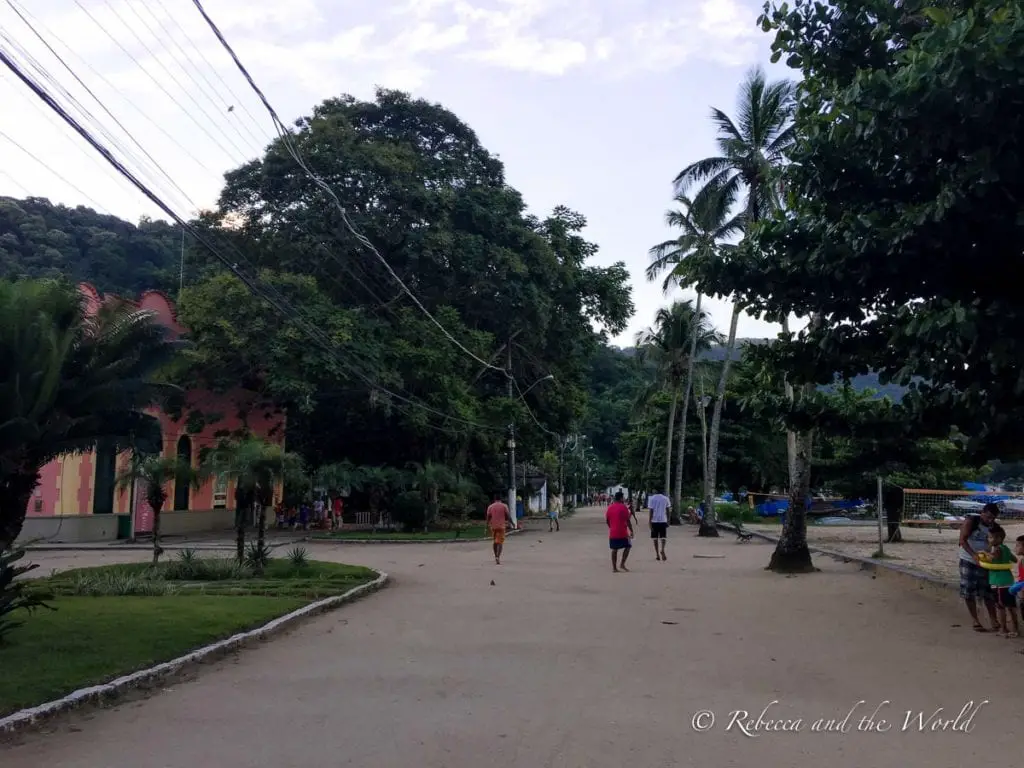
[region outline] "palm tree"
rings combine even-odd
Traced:
[[[253,437],[247,437],[232,443],[223,443],[213,450],[207,460],[207,465],[211,472],[222,473],[234,480],[236,491],[236,557],[240,563],[245,559],[245,511],[257,508],[257,550],[262,553],[265,549],[266,509],[272,505],[275,491],[281,483],[304,482],[304,464],[300,455],[286,451],[280,444]]]
[[[413,487],[421,492],[426,509],[426,514],[424,518],[424,534],[429,527],[437,518],[440,505],[440,494],[442,490],[452,487],[456,482],[456,476],[454,472],[444,465],[428,461],[424,464],[410,463],[409,468],[412,473],[411,477]]]
[[[153,512],[153,566],[157,565],[163,550],[160,544],[160,529],[161,513],[168,497],[167,486],[172,483],[187,484],[197,491],[210,473],[203,468],[194,468],[191,463],[177,456],[146,455],[134,451],[128,465],[119,473],[115,483],[121,491],[126,491],[140,484],[147,501]],[[134,498],[128,502],[134,504]]]
[[[82,295],[67,283],[49,280],[0,280],[0,552],[7,548],[21,532],[31,495],[38,484],[41,467],[62,454],[92,450],[100,439],[126,445],[131,433],[145,431],[148,418],[143,409],[158,403],[173,388],[159,381],[158,373],[172,360],[178,347],[153,313],[122,301],[108,301],[92,316],[87,316]]]
[[[713,262],[725,258],[735,246],[724,241],[741,233],[745,225],[745,215],[732,213],[736,192],[724,186],[712,194],[703,194],[697,205],[683,194],[675,198],[682,208],[666,212],[666,223],[682,230],[682,234],[674,240],[664,242],[650,249],[651,262],[646,271],[647,280],[652,281],[668,270],[663,286],[666,292],[674,285],[687,285],[693,281],[689,277],[697,263]],[[693,381],[693,373],[702,336],[705,332],[702,322],[693,324],[683,398],[683,406],[678,445],[673,509],[675,518],[679,518],[682,495],[682,481],[688,411]],[[695,315],[702,318],[706,317],[701,308],[702,294],[698,289],[694,311]],[[707,526],[702,526],[702,531],[708,532]]]
[[[707,350],[718,338],[704,314],[698,316],[692,303],[688,301],[676,302],[669,308],[660,309],[655,318],[654,326],[638,334],[637,341],[642,361],[652,361],[658,372],[657,386],[671,393],[666,438],[666,451],[664,477],[664,493],[673,493],[671,481],[672,471],[673,439],[678,401],[685,373],[690,367],[690,360],[700,353]],[[676,460],[677,481],[673,501],[673,517],[678,523],[679,507],[681,500],[681,480],[682,460]],[[685,444],[685,435],[680,435],[680,452]]]
[[[683,195],[697,186],[694,202],[698,207],[708,204],[708,197],[722,195],[743,201],[745,234],[749,235],[753,226],[778,205],[778,174],[794,141],[793,116],[795,85],[785,80],[768,83],[762,69],[757,68],[749,72],[740,89],[738,121],[734,121],[721,110],[712,108],[711,118],[718,130],[718,155],[700,160],[683,169],[674,180],[677,193]],[[726,385],[736,342],[736,330],[742,306],[735,301],[731,319],[726,354],[715,395],[708,445],[708,471],[704,489],[706,533],[716,534],[714,507],[720,425]]]

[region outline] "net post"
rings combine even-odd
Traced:
[[[876,477],[877,485],[877,506],[878,528],[878,551],[877,556],[880,557],[884,556],[883,545],[883,519],[884,515],[883,500],[883,480],[880,474]]]

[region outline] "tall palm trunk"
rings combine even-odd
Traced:
[[[791,489],[796,483],[796,469],[795,465],[796,459],[796,433],[791,429],[787,429],[787,454],[789,486]],[[784,394],[791,405],[794,401],[794,392],[792,384],[786,379],[784,386]],[[785,336],[789,334],[789,327],[788,316],[784,316],[782,320],[782,331]]]
[[[257,551],[262,554],[265,550],[266,516],[266,511],[267,505],[261,502],[258,503],[257,516]],[[256,566],[257,572],[262,572],[262,561],[257,559]]]
[[[806,536],[807,502],[810,490],[811,468],[811,459],[814,431],[794,433],[795,454],[793,483],[790,490],[789,506],[782,532],[767,569],[781,573],[807,573],[816,570],[812,563]],[[814,385],[805,385],[804,394],[813,394]]]
[[[698,291],[693,315],[695,319],[690,345],[684,391],[680,430],[678,438],[675,485],[672,502],[672,524],[679,524],[681,520],[682,492],[686,434],[687,434],[687,420],[698,338],[700,327],[702,294]]]
[[[738,321],[741,308],[737,301],[733,308],[725,356],[716,392],[710,428],[707,456],[708,469],[705,481],[704,493],[705,501],[705,513],[698,535],[714,537],[718,536],[717,523],[714,507],[714,499],[716,487],[716,479],[721,418],[731,361],[735,346]]]
[[[23,472],[6,476],[0,483],[0,553],[10,548],[21,533],[33,492],[38,484],[39,480],[39,472]]]
[[[160,547],[161,525],[161,514],[162,504],[157,505],[151,504],[153,508],[153,525],[152,529],[153,547],[152,566],[158,565],[160,556],[164,550]]]
[[[670,382],[673,392],[668,421],[666,443],[665,476],[663,488],[665,493],[668,493],[671,486],[672,454],[673,446],[673,438],[678,400],[678,390],[676,389],[675,382]]]
[[[641,484],[645,493],[648,489],[648,480],[653,466],[656,446],[656,439],[652,436],[648,442],[648,448],[643,468],[643,475],[641,479]]]

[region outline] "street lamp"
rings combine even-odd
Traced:
[[[508,500],[510,515],[514,528],[518,528],[515,467],[515,423],[509,423],[507,443],[508,451],[508,463],[509,481]],[[525,389],[515,401],[516,402],[524,399],[526,394],[539,384],[545,381],[554,380],[552,373],[542,377]],[[509,366],[507,387],[509,400],[513,399],[513,378],[511,374],[511,350],[509,356]]]

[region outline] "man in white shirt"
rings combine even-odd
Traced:
[[[665,551],[669,521],[669,511],[671,503],[668,497],[658,491],[647,498],[647,505],[649,512],[649,526],[657,560],[662,561],[667,560]]]

